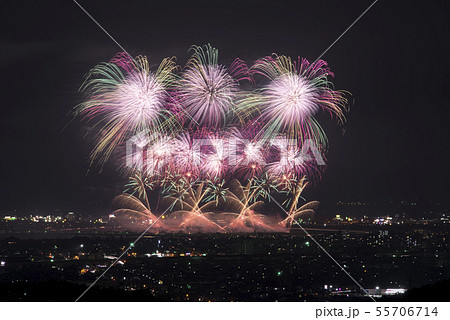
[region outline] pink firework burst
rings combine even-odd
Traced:
[[[308,173],[308,168],[312,165],[305,161],[304,155],[300,147],[296,144],[293,145],[288,143],[288,140],[282,139],[277,139],[273,141],[274,146],[278,149],[279,153],[279,160],[271,163],[267,166],[267,171],[269,175],[277,179],[289,176],[293,174],[294,176],[301,177]]]
[[[230,111],[234,109],[234,104],[239,94],[239,81],[245,79],[250,80],[248,69],[244,62],[239,59],[235,60],[228,69],[223,66],[218,64],[218,50],[208,45],[203,47],[193,46],[191,48],[194,52],[185,69],[182,76],[176,98],[181,107],[180,109],[184,110],[187,123],[196,126],[201,126],[216,127],[225,123]]]
[[[210,135],[206,141],[207,149],[203,156],[203,160],[202,171],[208,179],[215,180],[222,178],[228,170],[228,147],[226,141],[220,137],[214,135]]]
[[[327,145],[327,138],[314,116],[318,111],[323,110],[337,117],[341,122],[345,121],[344,115],[346,100],[341,92],[332,90],[328,77],[334,76],[325,62],[321,60],[311,65],[306,59],[299,59],[293,63],[289,57],[273,55],[256,61],[252,69],[254,73],[262,75],[272,81],[262,88],[258,94],[242,101],[240,110],[259,110],[260,114],[258,119],[265,124],[262,131],[264,137],[269,138],[279,133],[286,133],[288,137],[301,139],[310,138],[322,145]]]
[[[164,176],[168,172],[170,172],[173,165],[172,157],[174,150],[174,141],[170,136],[162,135],[155,138],[150,142],[146,155],[146,172],[148,176]]]
[[[90,71],[81,89],[88,93],[88,99],[77,108],[76,112],[89,120],[96,127],[100,128],[100,134],[98,142],[92,153],[92,159],[101,156],[101,161],[106,161],[114,149],[128,137],[139,131],[144,130],[159,132],[170,130],[175,127],[171,114],[164,106],[170,98],[168,91],[173,85],[175,78],[174,72],[177,67],[173,59],[164,59],[155,73],[150,71],[147,58],[141,56],[134,59],[124,54],[119,54],[109,62],[98,65]]]
[[[230,150],[229,157],[230,170],[237,176],[246,179],[251,178],[260,174],[266,164],[265,159],[265,148],[262,142],[257,140],[256,138],[250,139],[245,138],[241,131],[234,127],[230,132],[228,140],[228,149]]]
[[[189,133],[185,132],[180,134],[174,142],[174,146],[173,165],[176,171],[188,177],[195,176],[199,175],[202,164],[202,156],[200,150],[200,142],[196,139],[192,139]]]

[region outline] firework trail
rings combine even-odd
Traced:
[[[132,195],[126,194],[121,194],[114,199],[112,204],[115,209],[112,214],[119,216],[126,216],[141,219],[145,222],[149,224],[156,222],[153,226],[155,232],[162,231],[169,231],[168,227],[152,213],[150,207],[143,204],[141,200],[136,197]]]
[[[150,211],[150,207],[147,195],[147,189],[149,190],[153,190],[155,186],[156,182],[149,179],[149,178],[138,173],[135,173],[134,175],[129,178],[129,183],[125,186],[126,188],[125,192],[127,192],[132,196],[137,193],[137,197],[144,200],[146,204],[146,206]]]
[[[239,181],[235,179],[231,183],[230,190],[225,197],[228,206],[230,206],[234,211],[238,213],[234,220],[227,226],[227,229],[235,232],[253,232],[251,231],[269,232],[280,231],[279,227],[277,231],[276,226],[272,226],[271,224],[264,215],[256,213],[257,208],[261,206],[264,202],[262,201],[254,201],[256,190],[251,188],[251,180],[244,188]]]
[[[289,228],[290,228],[296,219],[314,215],[319,205],[318,201],[309,202],[303,205],[299,209],[298,207],[300,200],[306,201],[301,195],[307,186],[308,184],[306,177],[301,179],[293,183],[291,191],[291,196],[282,204],[287,206],[287,212],[288,216],[279,223]]]
[[[219,224],[208,218],[211,213],[208,211],[217,204],[213,201],[207,201],[204,204],[206,195],[210,192],[210,188],[204,188],[205,183],[201,182],[196,188],[189,187],[187,190],[187,195],[184,199],[176,198],[173,196],[166,197],[168,201],[179,205],[175,206],[181,208],[172,213],[171,217],[174,219],[180,219],[181,223],[177,227],[178,230],[188,232],[191,230],[195,230],[213,232],[222,232],[225,230]]]

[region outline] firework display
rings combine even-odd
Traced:
[[[300,196],[310,181],[318,180],[325,164],[324,160],[327,149],[327,138],[318,121],[318,116],[325,113],[343,123],[347,104],[344,93],[333,89],[330,80],[333,75],[325,62],[320,60],[312,64],[300,58],[294,62],[289,57],[274,55],[262,58],[249,67],[241,59],[236,59],[227,67],[219,63],[218,50],[209,45],[191,47],[192,55],[184,68],[177,66],[175,58],[165,58],[154,71],[145,56],[133,58],[121,52],[108,62],[97,65],[88,74],[81,88],[87,99],[75,109],[75,114],[86,120],[97,132],[96,143],[91,154],[91,163],[103,164],[111,158],[117,162],[120,170],[129,181],[123,194],[119,195],[113,202],[114,212],[128,219],[154,224],[151,232],[273,232],[288,231],[294,222],[308,217],[315,212],[318,202],[307,202]],[[262,214],[264,205],[273,199],[282,202],[287,214],[280,218]],[[156,206],[148,199],[158,199]]]

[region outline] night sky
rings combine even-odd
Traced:
[[[310,200],[333,201],[342,199],[371,201],[408,199],[447,200],[449,188],[448,112],[450,95],[449,80],[449,1],[393,1],[381,0],[323,56],[335,74],[334,88],[351,91],[353,99],[345,131],[324,118],[323,125],[330,139],[327,170],[318,186],[309,192]],[[108,207],[110,200],[122,190],[122,182],[114,169],[108,167],[102,172],[92,168],[89,172],[88,155],[94,144],[84,137],[87,128],[78,119],[72,120],[69,112],[84,98],[78,91],[84,76],[94,64],[111,59],[121,49],[71,0],[2,3],[0,36],[2,47],[0,56],[1,88],[1,187],[0,210]],[[164,56],[177,56],[180,66],[187,62],[189,46],[210,43],[219,49],[219,61],[226,64],[237,56],[250,64],[256,59],[274,52],[295,57],[299,55],[313,62],[373,1],[326,0],[322,1],[154,1],[83,1],[79,3],[132,55],[145,54],[156,66]]]

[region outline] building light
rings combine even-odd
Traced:
[[[403,294],[404,294],[406,290],[402,288],[397,288],[399,289],[386,289],[385,292],[386,295]]]

